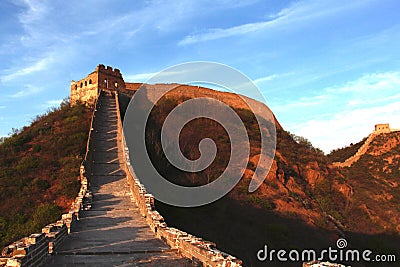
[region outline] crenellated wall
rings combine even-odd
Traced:
[[[101,64],[96,67],[95,73],[96,71],[98,75],[98,86],[99,90],[125,90],[125,83],[122,77],[120,70],[116,68],[114,70],[113,68],[109,66],[105,67],[105,66]]]
[[[83,175],[81,178],[81,187],[79,192],[68,213],[62,215],[61,219],[42,228],[42,232],[32,234],[28,237],[25,237],[9,245],[3,249],[0,259],[0,266],[14,267],[25,266],[34,267],[42,265],[46,259],[47,256],[52,254],[55,248],[57,248],[66,237],[74,225],[79,219],[79,213],[84,207],[83,203],[87,200],[91,198],[91,194],[87,187],[87,180]]]
[[[390,133],[391,131],[389,123],[384,123],[386,124],[376,124],[375,127],[375,132],[378,133]]]
[[[88,179],[87,174],[91,173],[87,169],[90,165],[88,163],[93,155],[90,147],[92,132],[93,119],[95,115],[97,99],[97,95],[94,101],[95,107],[92,117],[88,136],[86,153],[80,168],[80,176],[81,186],[78,194],[71,206],[69,212],[62,215],[61,219],[42,228],[42,232],[31,234],[29,237],[25,237],[9,245],[2,250],[0,260],[0,267],[18,267],[22,266],[33,267],[41,266],[45,261],[47,256],[51,255],[67,236],[71,231],[74,226],[79,220],[79,215],[82,210],[90,208],[90,204],[92,195],[88,187]]]
[[[70,101],[72,105],[79,101],[86,103],[90,103],[90,104],[95,102],[98,94],[99,93],[98,88],[98,75],[97,71],[95,71],[91,73],[86,77],[78,81],[71,81],[70,92]]]
[[[83,102],[89,105],[93,104],[96,100],[98,95],[101,90],[114,91],[118,90],[121,91],[125,91],[126,87],[120,70],[116,68],[114,69],[110,66],[105,67],[103,64],[99,64],[94,71],[84,78],[78,81],[71,81],[70,92],[70,101],[72,105],[79,101]]]
[[[178,251],[182,256],[190,259],[195,263],[202,266],[220,267],[225,266],[235,267],[242,266],[242,261],[217,249],[215,244],[172,227],[168,227],[160,213],[156,211],[154,204],[154,197],[146,192],[146,190],[135,175],[129,160],[129,151],[125,143],[122,128],[118,99],[118,92],[115,91],[115,99],[117,107],[118,125],[118,144],[120,151],[124,151],[124,167],[132,195],[132,200],[138,207],[142,215],[153,232],[155,236],[162,240]],[[69,234],[79,220],[81,211],[90,209],[91,205],[92,194],[88,187],[88,181],[91,170],[90,170],[94,152],[92,148],[93,120],[96,115],[96,110],[98,94],[94,101],[94,110],[87,142],[87,147],[85,156],[80,168],[81,187],[79,192],[68,213],[62,215],[61,219],[44,227],[41,233],[36,233],[32,234],[28,237],[23,238],[5,247],[0,258],[0,267],[41,266]]]
[[[374,139],[377,135],[399,131],[396,129],[391,129],[389,124],[376,124],[374,128],[374,130],[368,137],[363,144],[354,155],[350,157],[343,162],[334,162],[333,165],[340,168],[346,167],[350,167],[353,163],[357,162],[360,158],[363,155],[368,151],[369,145]]]

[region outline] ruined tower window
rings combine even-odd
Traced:
[[[114,86],[115,84],[115,88],[118,88],[118,82],[115,82]]]
[[[104,82],[106,86],[107,89],[108,87],[108,83],[107,79],[104,79]]]
[[[75,85],[75,90],[76,90],[78,86],[77,85],[76,83]]]
[[[85,81],[85,86],[87,86],[87,81]]]
[[[92,80],[90,78],[89,83],[90,84],[92,84]]]
[[[80,86],[81,89],[83,87],[83,83],[81,81]]]

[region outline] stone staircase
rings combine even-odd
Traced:
[[[44,266],[73,266],[77,265],[94,266],[193,266],[191,261],[178,255],[177,251],[156,237],[131,199],[132,195],[126,179],[126,174],[123,168],[123,157],[118,145],[119,140],[118,131],[118,120],[116,102],[114,96],[103,92],[98,100],[92,126],[93,130],[90,148],[93,153],[91,165],[90,183],[93,194],[91,208],[80,213],[80,221],[74,225],[68,238],[58,247],[48,259]]]
[[[162,216],[156,210],[154,198],[136,176],[129,159],[129,150],[125,142],[119,108],[118,92],[102,90],[96,99],[88,139],[86,153],[80,169],[81,187],[68,212],[62,215],[61,219],[44,227],[41,233],[35,233],[14,242],[3,249],[0,258],[0,267],[75,266],[177,266],[242,267],[242,260],[216,249],[216,244],[167,225]]]

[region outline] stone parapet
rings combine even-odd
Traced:
[[[57,246],[58,247],[70,232],[76,222],[79,221],[79,216],[82,210],[87,208],[87,200],[91,200],[91,193],[88,189],[88,184],[89,184],[87,176],[91,172],[86,168],[91,164],[87,164],[87,161],[91,159],[92,154],[90,148],[91,135],[93,120],[96,110],[97,98],[95,102],[95,107],[92,118],[87,144],[87,148],[85,156],[80,168],[80,178],[81,186],[77,196],[72,204],[68,213],[62,215],[61,219],[42,228],[42,233],[35,233],[21,239],[9,245],[2,250],[0,261],[0,267],[18,267],[22,266],[33,267],[41,266],[45,261],[48,255],[52,254]]]
[[[167,226],[162,215],[155,209],[154,198],[151,194],[148,194],[144,186],[136,176],[134,171],[130,163],[129,154],[129,150],[125,143],[125,139],[123,135],[122,126],[118,101],[118,94],[116,91],[115,98],[116,96],[118,123],[118,138],[121,142],[121,147],[124,154],[125,171],[132,195],[132,199],[136,204],[139,209],[142,216],[146,218],[146,222],[157,237],[162,240],[175,249],[184,257],[191,259],[193,262],[203,266],[219,267],[226,266],[235,267],[242,266],[242,261],[231,255],[225,253],[217,249],[215,244],[175,228]]]
[[[376,124],[374,128],[374,130],[368,137],[364,143],[353,156],[350,157],[343,162],[334,162],[333,165],[340,168],[347,167],[349,167],[354,163],[358,161],[360,157],[366,153],[369,147],[369,145],[374,139],[377,135],[400,131],[399,129],[391,129],[389,123],[384,123],[386,124]]]
[[[88,137],[86,154],[80,168],[80,176],[81,186],[78,194],[71,206],[69,212],[62,215],[61,219],[42,228],[42,233],[35,233],[21,239],[9,245],[3,249],[0,259],[0,267],[6,266],[11,267],[27,266],[32,267],[41,266],[45,261],[64,240],[79,220],[82,210],[90,209],[92,194],[88,187],[91,176],[91,167],[93,159],[93,154],[91,142],[93,127],[93,120],[96,115],[97,100],[99,96],[98,94],[94,104],[94,110]],[[118,126],[118,147],[124,154],[124,166],[132,195],[132,199],[137,205],[142,215],[151,229],[158,238],[164,241],[179,252],[183,256],[190,259],[195,263],[205,266],[218,267],[228,266],[233,267],[242,266],[242,261],[217,249],[215,244],[184,232],[178,229],[167,226],[162,215],[155,209],[154,198],[151,194],[148,194],[144,186],[135,175],[129,160],[129,151],[125,143],[123,134],[118,101],[118,93],[114,91],[117,106]]]

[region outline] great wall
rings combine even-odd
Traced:
[[[80,168],[80,176],[81,186],[78,194],[71,206],[69,212],[63,215],[59,220],[44,227],[41,233],[34,233],[15,242],[4,248],[0,257],[0,267],[35,266],[72,266],[77,265],[100,266],[194,266],[231,267],[242,266],[242,261],[217,249],[216,244],[167,225],[163,217],[156,209],[153,196],[149,194],[136,176],[129,159],[129,151],[126,145],[122,125],[121,112],[118,99],[120,95],[132,96],[142,84],[125,82],[120,71],[100,64],[86,77],[78,81],[71,81],[70,100],[72,105],[80,101],[94,106],[90,129],[88,136],[85,158]],[[240,108],[248,107],[233,94],[220,94],[201,88],[192,91],[188,86],[170,84],[177,88],[172,93],[180,96],[184,90],[185,95],[194,97],[207,95],[211,93],[213,97]],[[378,124],[355,154],[343,162],[334,162],[336,167],[349,167],[368,151],[369,145],[377,135],[400,130],[390,129],[389,124]],[[153,94],[159,87],[168,85],[147,85],[148,100],[153,101]],[[303,263],[303,266],[320,266],[315,262]],[[262,112],[261,107],[254,112]]]
[[[62,215],[61,219],[44,227],[41,233],[34,233],[5,247],[0,258],[0,266],[64,266],[83,265],[96,266],[192,266],[231,267],[242,266],[242,261],[217,249],[216,244],[167,225],[162,216],[156,209],[153,196],[149,194],[136,176],[129,160],[129,151],[125,143],[118,97],[120,93],[131,93],[141,85],[125,83],[119,70],[99,65],[96,70],[80,81],[71,83],[70,104],[81,101],[94,105],[85,158],[80,168],[81,188],[68,213]]]
[[[375,127],[374,131],[370,134],[368,136],[361,147],[358,149],[356,153],[347,159],[343,162],[334,162],[333,165],[340,168],[349,167],[360,159],[360,157],[366,153],[368,151],[370,143],[374,140],[377,135],[400,131],[397,129],[391,129],[389,124],[385,123],[387,124],[376,124]]]

